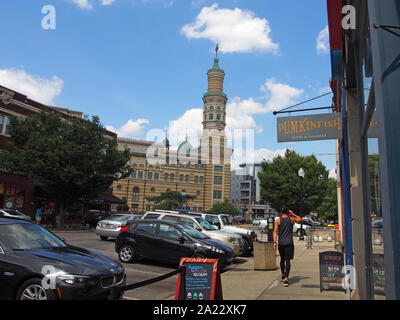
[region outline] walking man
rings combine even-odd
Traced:
[[[282,276],[281,278],[284,283],[285,288],[289,286],[289,280],[288,280],[291,264],[290,260],[292,260],[294,256],[293,229],[293,222],[302,223],[302,218],[296,215],[285,207],[283,207],[281,211],[281,216],[275,220],[273,235],[274,245],[274,250],[278,249],[281,258],[280,265]]]

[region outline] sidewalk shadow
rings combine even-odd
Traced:
[[[306,279],[310,279],[310,277],[300,276],[295,276],[293,277],[289,277],[289,280],[290,284],[294,284]]]

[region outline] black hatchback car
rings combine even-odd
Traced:
[[[232,249],[221,242],[212,239],[200,232],[186,225],[173,223],[174,222],[163,220],[136,220],[122,228],[118,237],[115,243],[115,249],[119,256],[120,261],[125,263],[130,262],[134,262],[139,258],[146,258],[163,262],[172,263],[179,263],[181,257],[213,258],[218,259],[222,269],[231,263],[233,259],[233,253]]]
[[[121,287],[127,282],[124,268],[120,263],[112,260],[98,253],[69,245],[53,234],[37,224],[20,220],[5,218],[0,218],[0,299],[35,300],[71,299],[98,299],[121,298]]]

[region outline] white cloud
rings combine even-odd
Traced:
[[[184,25],[181,29],[181,33],[189,38],[198,39],[208,39],[219,44],[220,51],[225,53],[240,52],[248,52],[259,51],[277,53],[279,45],[271,40],[271,30],[268,20],[264,18],[258,18],[252,11],[235,8],[234,10],[228,9],[219,9],[216,3],[211,6],[203,8],[193,23]]]
[[[168,138],[170,143],[173,147],[177,147],[181,142],[185,140],[187,135],[188,140],[194,147],[198,146],[201,135],[202,129],[203,109],[199,108],[188,109],[181,117],[173,121],[170,121],[168,129]]]
[[[226,109],[226,124],[227,122],[226,132],[230,132],[233,136],[235,130],[240,130],[253,129],[257,133],[262,132],[263,128],[256,123],[255,116],[259,114],[265,114],[289,105],[294,103],[302,95],[304,91],[290,86],[286,84],[278,83],[272,78],[265,81],[260,90],[265,93],[265,96],[260,98],[252,98],[242,99],[239,97],[235,97],[228,102]],[[186,111],[182,116],[175,120],[170,122],[169,129],[169,139],[171,144],[175,146],[185,139],[187,130],[188,139],[195,147],[200,139],[203,126],[202,124],[203,118],[203,108],[194,108]],[[245,137],[245,131],[242,136]]]
[[[102,5],[110,5],[116,1],[117,0],[102,0]]]
[[[317,38],[317,42],[316,49],[318,54],[327,54],[329,51],[329,29],[327,25],[319,34]]]
[[[6,87],[19,92],[27,96],[31,99],[47,105],[52,105],[55,103],[53,101],[55,97],[61,94],[64,83],[62,79],[58,78],[57,76],[53,76],[52,79],[48,80],[35,75],[31,75],[27,73],[23,70],[15,69],[0,69],[0,84]]]
[[[69,0],[76,4],[79,8],[83,9],[88,10],[92,9],[93,7],[92,3],[88,0]]]
[[[117,129],[112,126],[106,126],[106,129],[113,132],[117,133],[118,137],[125,138],[138,138],[142,135],[145,124],[149,124],[149,120],[148,119],[144,119],[140,118],[142,119],[137,119],[136,121],[132,119],[129,119],[128,122],[118,129]]]
[[[284,156],[287,149],[282,149],[272,150],[265,148],[256,149],[251,151],[238,148],[235,149],[232,157],[231,166],[231,170],[240,170],[239,164],[246,163],[250,164],[255,163],[260,163],[264,161],[272,161],[275,157],[280,156]]]
[[[93,9],[93,4],[94,0],[68,0],[70,1],[77,5],[80,9],[89,10]],[[105,6],[113,4],[116,0],[95,0],[98,1],[103,5]]]

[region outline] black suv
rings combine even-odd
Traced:
[[[233,258],[233,253],[232,249],[221,242],[212,239],[200,232],[184,224],[178,224],[165,220],[144,219],[131,222],[121,229],[120,233],[115,242],[115,251],[118,253],[120,261],[125,263],[134,262],[139,258],[146,258],[159,261],[176,264],[180,263],[180,258],[187,257],[210,258],[219,259],[221,270],[232,262]]]

